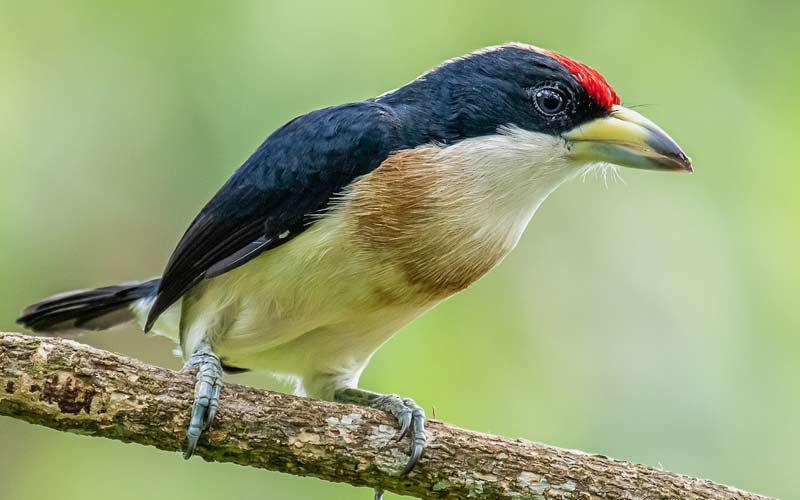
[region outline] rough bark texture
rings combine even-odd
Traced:
[[[235,385],[226,385],[222,392],[220,410],[210,431],[201,440],[196,454],[207,460],[228,462],[362,486],[379,487],[392,492],[427,499],[633,499],[688,500],[711,499],[768,500],[764,497],[707,481],[591,454],[463,430],[432,420],[429,425],[429,446],[414,472],[402,478],[395,475],[407,459],[408,438],[395,444],[396,424],[390,416],[379,411],[312,400]],[[181,450],[193,394],[193,377],[67,340],[43,338],[0,332],[0,414],[59,430],[155,446],[166,451]]]

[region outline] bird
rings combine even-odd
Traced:
[[[426,446],[425,411],[411,398],[360,389],[358,380],[376,350],[402,327],[447,298],[469,287],[502,261],[515,246],[541,203],[562,183],[594,169],[625,167],[663,171],[693,172],[692,161],[666,132],[641,114],[621,105],[618,94],[598,71],[558,52],[516,42],[481,49],[446,61],[399,88],[365,100],[322,108],[299,116],[272,132],[198,213],[176,246],[160,278],[58,294],[26,308],[17,322],[34,331],[49,334],[106,330],[131,321],[145,331],[173,338],[197,384],[186,433],[185,458],[192,457],[202,433],[211,426],[219,407],[223,373],[259,369],[291,380],[298,395],[386,410],[398,420],[398,440],[409,435],[409,458],[400,474],[410,474]]]

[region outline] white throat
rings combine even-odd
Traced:
[[[586,164],[570,160],[564,140],[555,136],[527,131],[514,126],[500,129],[496,135],[468,139],[440,150],[440,168],[452,170],[442,177],[458,184],[459,204],[464,223],[481,227],[483,231],[505,233],[510,250],[516,243],[532,217],[543,201],[563,182],[576,176],[587,168]]]

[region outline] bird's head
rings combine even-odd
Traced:
[[[512,43],[485,49],[448,61],[418,79],[418,85],[409,85],[397,96],[407,103],[415,101],[431,108],[431,121],[437,128],[432,135],[441,137],[443,142],[456,143],[465,139],[490,137],[511,130],[523,131],[518,140],[537,141],[540,147],[550,148],[549,157],[539,150],[539,158],[564,160],[560,164],[576,166],[607,164],[646,169],[692,172],[691,160],[668,134],[641,114],[620,105],[620,99],[602,75],[591,67],[555,52],[523,44]]]

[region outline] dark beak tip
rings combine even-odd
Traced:
[[[691,157],[689,157],[684,155],[684,163],[683,161],[684,171],[685,171],[690,174],[694,173],[694,170]]]
[[[694,170],[691,159],[682,155],[664,155],[656,159],[657,169],[673,172],[685,172],[690,174],[694,173]]]
[[[693,163],[691,158],[686,155],[681,151],[676,154],[669,155],[665,155],[668,160],[671,164],[670,169],[674,171],[685,172],[690,173],[694,173]]]

